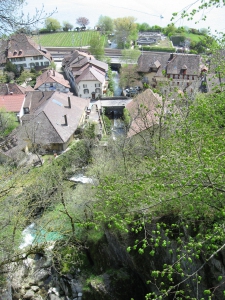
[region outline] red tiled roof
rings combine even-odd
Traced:
[[[126,108],[129,112],[132,119],[132,121],[127,136],[130,137],[139,133],[153,126],[158,124],[159,120],[158,115],[159,114],[161,109],[162,99],[159,95],[154,93],[152,90],[148,89],[147,90],[140,94],[129,103],[126,106]]]
[[[51,83],[56,82],[64,86],[65,87],[70,88],[70,85],[68,81],[63,78],[65,77],[61,74],[53,70],[47,70],[36,79],[36,84],[34,88],[34,89],[38,89],[41,85],[47,83]]]
[[[21,109],[25,96],[26,95],[20,94],[16,95],[0,95],[0,108],[4,108],[6,111],[11,112],[19,112]]]

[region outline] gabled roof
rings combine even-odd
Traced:
[[[177,53],[172,55],[171,59],[168,63],[167,68],[167,74],[180,74],[181,72],[181,70],[186,70],[186,75],[199,75],[201,70],[200,69],[201,60],[200,55],[190,54],[184,54],[180,53],[180,54]]]
[[[24,34],[18,34],[11,36],[9,40],[7,42],[7,51],[8,49],[7,57],[10,58],[28,57],[39,56],[41,55],[46,57],[47,59],[51,61],[53,59],[52,58],[49,52],[44,48],[36,44],[32,39],[28,37]]]
[[[23,102],[24,102],[25,96],[24,94],[21,94],[17,95],[0,95],[0,108],[4,108],[7,112],[13,112],[17,113],[21,110]]]
[[[78,127],[81,117],[84,112],[86,107],[88,107],[90,100],[77,97],[72,94],[68,94],[57,92],[51,92],[51,96],[48,92],[43,92],[43,94],[47,93],[47,95],[43,98],[47,99],[32,113],[32,118],[28,124],[28,127],[31,128],[35,126],[37,133],[37,137],[36,142],[42,144],[63,143],[68,141],[68,140]],[[70,109],[69,104],[68,95],[70,98],[71,107]],[[65,117],[66,115],[67,126],[65,122]]]
[[[20,94],[24,94],[28,91],[32,91],[33,89],[33,88],[29,86],[25,87],[20,86],[15,83],[0,83],[0,95]]]
[[[52,82],[58,83],[64,86],[65,87],[70,88],[70,85],[68,81],[64,79],[64,77],[63,75],[59,73],[54,70],[48,70],[46,71],[38,77],[37,76],[36,83],[34,89],[38,89],[42,84],[49,83],[54,83]]]
[[[33,91],[27,93],[23,107],[25,108],[29,108],[29,111],[30,115],[35,113],[36,110],[40,107],[53,95],[54,91],[48,91],[44,92],[40,91]],[[22,118],[23,121],[23,118],[28,115],[24,115]]]
[[[140,94],[136,97],[129,103],[126,105],[126,109],[128,110],[130,115],[132,119],[131,123],[130,128],[127,135],[129,137],[131,137],[153,126],[158,126],[159,119],[158,114],[160,113],[161,109],[162,101],[162,97],[157,94],[154,93],[151,89],[147,89],[147,90]]]
[[[66,55],[62,61],[62,65],[63,67],[70,66],[70,67],[77,66],[81,67],[91,59],[95,59],[94,58],[93,56],[88,54],[84,52],[82,52],[75,50],[70,55]]]
[[[102,70],[107,72],[108,70],[108,64],[104,62],[94,59],[90,59],[92,60],[89,60],[89,63],[96,67],[97,68],[103,69]]]
[[[138,67],[137,71],[140,72],[148,73],[150,70],[150,68],[159,68],[157,73],[162,76],[162,70],[165,70],[169,59],[170,57],[170,53],[148,52],[150,53],[147,53],[141,54],[139,58],[138,59]]]
[[[99,70],[93,67],[88,67],[83,71],[81,75],[76,78],[76,83],[79,83],[81,81],[96,81],[96,80],[102,83],[104,83],[105,79],[105,75]]]

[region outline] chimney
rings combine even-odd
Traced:
[[[174,54],[172,53],[170,53],[170,57],[169,60],[172,60],[174,56]]]
[[[65,124],[63,125],[68,126],[67,115],[64,115],[65,123]]]
[[[8,84],[6,84],[7,92],[7,94],[10,94],[8,86]]]
[[[71,108],[71,101],[69,95],[68,98],[68,107]]]

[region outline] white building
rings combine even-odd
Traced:
[[[42,68],[48,67],[53,60],[50,53],[42,47],[37,45],[32,39],[23,34],[16,34],[18,35],[11,36],[9,40],[5,41],[1,44],[1,53],[3,53],[1,59],[2,67],[7,61],[11,61],[14,64],[25,69],[29,69],[37,67],[44,67]]]

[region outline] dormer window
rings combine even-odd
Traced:
[[[184,75],[186,75],[187,71],[187,66],[185,65],[183,65],[181,69],[181,73]]]
[[[17,50],[14,50],[13,55],[17,55]]]
[[[19,55],[23,54],[22,53],[22,49],[19,50]]]

